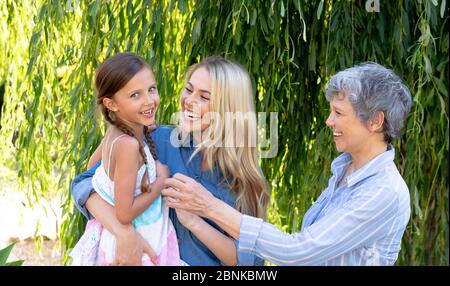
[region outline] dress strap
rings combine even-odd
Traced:
[[[145,167],[147,171],[147,176],[150,183],[153,183],[156,179],[156,167],[155,160],[150,151],[150,149],[147,143],[144,140],[144,152],[147,158],[147,164],[145,164]]]
[[[123,134],[118,136],[117,136],[112,142],[110,146],[109,158],[108,162],[108,166],[107,173],[108,177],[110,177],[110,169],[112,154],[112,150],[115,143],[118,139],[126,135],[127,134]]]

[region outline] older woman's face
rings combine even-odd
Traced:
[[[336,149],[340,152],[356,153],[360,151],[364,146],[371,133],[368,127],[363,123],[360,120],[357,116],[355,111],[350,101],[345,96],[342,100],[338,95],[330,101],[330,114],[326,122],[327,126],[331,128],[333,132],[333,137],[336,145]]]
[[[206,68],[201,67],[194,71],[185,86],[181,95],[181,107],[183,113],[181,119],[181,126],[186,132],[203,131],[210,125],[207,114],[210,110],[211,84],[210,74]]]

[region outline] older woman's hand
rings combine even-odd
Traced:
[[[192,231],[196,224],[198,224],[201,219],[198,215],[194,214],[191,212],[185,210],[179,209],[175,209],[177,217],[179,221],[183,226]]]
[[[177,172],[172,178],[168,178],[165,182],[166,188],[162,190],[162,194],[168,198],[166,200],[170,208],[183,209],[202,216],[205,216],[209,210],[213,209],[217,199],[199,183],[193,179]]]

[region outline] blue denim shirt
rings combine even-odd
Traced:
[[[186,142],[180,146],[171,144],[170,136],[174,126],[160,126],[152,133],[152,137],[156,146],[157,158],[160,162],[167,165],[170,171],[170,176],[179,173],[186,175],[196,180],[215,196],[231,206],[235,207],[235,195],[227,188],[220,185],[222,178],[221,172],[216,169],[212,171],[202,171],[201,166],[200,155],[196,154],[191,160],[189,160],[195,149],[192,138],[188,138]],[[203,265],[210,266],[222,265],[221,261],[196,237],[178,221],[175,210],[170,209],[170,217],[177,233],[181,258],[190,265]],[[93,168],[77,176],[74,180],[72,184],[71,192],[78,210],[89,219],[93,218],[85,207],[86,201],[93,190],[91,180],[96,168],[100,165],[99,161]],[[253,254],[238,251],[238,265],[263,265],[265,261]],[[221,232],[224,233],[222,229],[212,221],[205,219],[208,223]],[[238,241],[234,240],[236,248],[238,250]]]

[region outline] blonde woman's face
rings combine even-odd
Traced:
[[[182,111],[181,122],[181,128],[186,132],[204,131],[210,124],[210,122],[208,114],[210,110],[211,86],[211,81],[210,74],[206,68],[201,67],[194,71],[184,87],[181,96],[181,107]]]

